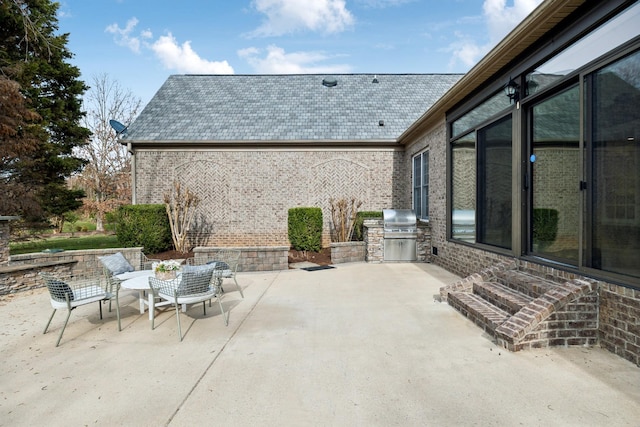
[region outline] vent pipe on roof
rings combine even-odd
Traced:
[[[374,77],[372,83],[379,83],[379,81],[376,74],[375,76],[374,74]]]
[[[332,77],[325,77],[322,82],[322,84],[326,87],[333,87],[337,85],[337,81],[336,78]]]

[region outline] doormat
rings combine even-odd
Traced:
[[[330,265],[327,265],[323,266],[318,266],[302,268],[302,270],[309,271],[315,271],[329,269],[335,268],[335,267]]]

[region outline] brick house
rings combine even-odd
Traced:
[[[127,143],[132,154],[133,203],[160,203],[174,180],[183,183],[200,197],[196,238],[199,245],[220,246],[264,246],[289,245],[287,234],[287,215],[289,207],[316,206],[323,208],[325,223],[325,246],[329,241],[329,200],[345,197],[362,201],[361,210],[380,210],[384,208],[410,208],[412,189],[404,185],[411,177],[403,166],[406,162],[404,150],[397,138],[442,96],[461,76],[457,75],[397,75],[352,74],[335,76],[313,75],[174,75],[169,78],[131,126],[122,141]]]
[[[201,228],[213,232],[206,242],[217,245],[286,244],[286,210],[292,206],[322,206],[326,213],[329,197],[356,197],[364,201],[363,211],[389,207],[412,208],[431,231],[431,261],[466,278],[441,290],[442,297],[512,351],[534,347],[598,344],[640,366],[640,108],[640,1],[546,0],[465,75],[344,75],[323,81],[323,76],[172,76],[130,128],[124,140],[134,155],[133,179],[136,203],[158,202],[172,180],[181,179],[206,199]]]

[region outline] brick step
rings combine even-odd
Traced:
[[[451,292],[448,297],[448,303],[487,332],[494,335],[495,329],[512,316],[509,313],[493,305],[478,295],[464,292]]]
[[[558,286],[558,283],[543,278],[519,271],[513,270],[504,270],[496,273],[496,281],[521,293],[529,296],[533,298],[537,298],[552,289]]]
[[[522,309],[526,305],[531,302],[533,298],[507,286],[496,282],[482,282],[473,284],[473,292],[497,307],[513,315]]]

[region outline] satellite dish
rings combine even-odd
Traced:
[[[127,130],[127,126],[124,125],[118,121],[113,119],[112,118],[109,122],[110,126],[115,130],[117,135],[119,135],[123,133]]]

